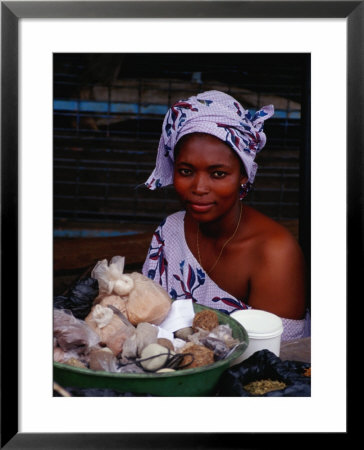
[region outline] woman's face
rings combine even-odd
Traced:
[[[174,168],[174,186],[188,213],[198,221],[204,222],[216,220],[225,215],[238,203],[240,186],[248,178],[242,174],[238,157],[229,146],[219,139],[211,135],[205,134],[192,134],[185,136],[178,147]]]

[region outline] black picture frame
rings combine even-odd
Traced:
[[[313,437],[304,434],[298,439],[296,434],[285,435],[284,444],[279,434],[269,433],[258,434],[222,433],[167,433],[108,433],[106,438],[103,433],[18,433],[18,356],[15,344],[18,340],[18,327],[8,323],[7,316],[17,317],[18,311],[17,301],[18,271],[7,269],[18,267],[18,153],[18,19],[28,18],[237,18],[345,18],[347,22],[347,180],[347,301],[359,291],[359,282],[363,273],[363,173],[364,73],[364,1],[275,1],[116,1],[112,2],[104,1],[1,1],[1,209],[1,411],[1,448],[18,449],[32,448],[36,449],[129,448],[262,448],[264,439],[270,446],[276,444],[281,447],[296,442],[309,445]],[[348,420],[348,432],[335,434],[335,441],[340,445],[343,438],[348,439],[350,429]],[[339,181],[337,175],[332,181],[333,185]],[[316,434],[314,442],[318,444],[319,434]],[[326,443],[328,435],[322,435]]]

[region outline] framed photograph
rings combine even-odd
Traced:
[[[278,444],[282,438],[293,443],[299,433],[307,443],[311,433],[336,433],[335,439],[347,438],[346,404],[347,302],[358,290],[358,282],[363,269],[363,181],[363,105],[359,100],[363,94],[363,42],[364,2],[187,1],[37,2],[1,2],[1,90],[2,112],[1,116],[2,154],[1,327],[2,388],[1,445],[6,448],[136,448],[173,446],[173,439],[178,440],[178,447],[230,448],[260,445],[264,439]],[[264,401],[264,409],[250,398],[59,398],[52,395],[52,373],[53,219],[54,185],[53,158],[54,54],[151,54],[198,53],[212,56],[218,53],[311,54],[311,155],[310,168],[311,182],[307,186],[305,215],[310,235],[302,236],[311,259],[312,355],[313,366],[312,395],[309,399],[277,399],[271,403]],[[335,411],[329,406],[332,398],[336,405]]]

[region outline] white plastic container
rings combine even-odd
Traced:
[[[240,357],[233,361],[232,365],[235,365],[250,357],[254,353],[259,350],[268,349],[278,357],[280,353],[281,336],[283,332],[283,323],[280,317],[272,313],[260,310],[252,309],[234,311],[230,316],[239,322],[247,331],[249,339],[248,347]]]

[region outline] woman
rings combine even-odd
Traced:
[[[191,298],[196,302],[229,313],[239,309],[253,308],[269,311],[281,317],[284,324],[283,341],[305,336],[305,296],[304,261],[300,247],[294,237],[278,223],[243,203],[243,199],[254,181],[257,165],[254,160],[256,155],[265,145],[266,137],[263,131],[263,122],[274,114],[273,105],[264,107],[252,117],[238,102],[229,95],[216,91],[208,91],[175,104],[168,112],[164,120],[155,169],[145,184],[152,189],[173,183],[185,209],[169,216],[162,222],[154,234],[142,272],[163,286],[173,299]]]

